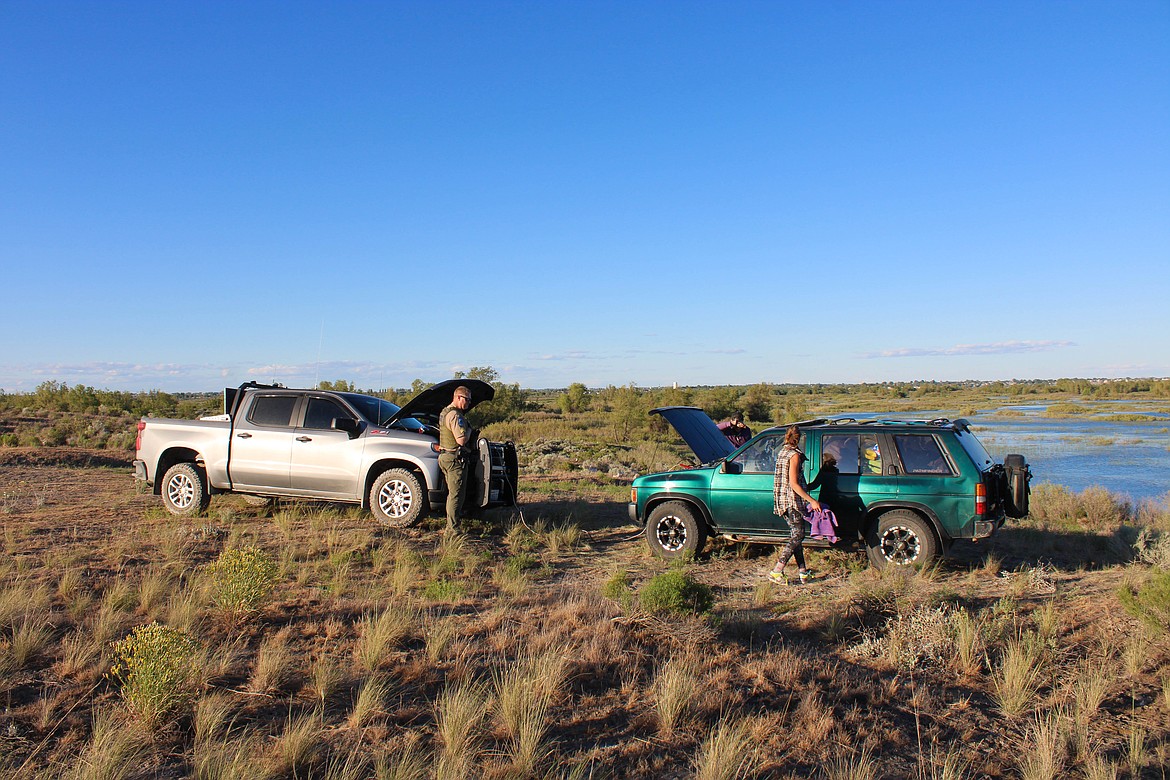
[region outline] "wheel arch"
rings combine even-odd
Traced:
[[[404,469],[412,473],[418,480],[424,491],[424,501],[427,492],[435,487],[430,484],[425,471],[418,463],[412,460],[401,458],[384,458],[371,465],[365,476],[361,497],[361,507],[367,510],[371,509],[370,502],[370,492],[375,481],[386,471],[397,468]]]
[[[164,451],[159,457],[156,467],[152,489],[153,495],[161,495],[164,476],[170,468],[179,463],[187,462],[191,463],[203,471],[206,483],[206,471],[204,459],[198,451],[185,447],[173,447]],[[210,482],[206,487],[211,490]]]
[[[643,527],[645,527],[650,515],[657,506],[669,501],[675,501],[687,504],[695,509],[697,517],[710,531],[714,531],[714,525],[708,508],[703,501],[689,494],[677,493],[658,493],[647,499],[642,520]]]
[[[893,510],[905,510],[913,513],[925,521],[942,548],[948,547],[955,540],[943,531],[941,522],[935,512],[921,504],[897,501],[884,501],[873,504],[868,507],[864,527],[862,531],[862,538],[866,537],[875,527],[881,515]]]

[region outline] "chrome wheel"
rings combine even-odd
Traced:
[[[167,496],[171,504],[179,510],[185,510],[190,508],[194,501],[196,491],[195,484],[188,474],[180,472],[172,475],[166,486]]]
[[[381,511],[390,518],[396,520],[408,516],[415,503],[416,499],[410,485],[400,479],[393,479],[384,484],[378,496],[378,504]]]
[[[688,532],[686,522],[676,515],[671,514],[659,518],[654,530],[656,541],[663,551],[673,553],[681,551],[686,545]]]
[[[901,525],[895,525],[886,529],[881,536],[881,554],[884,559],[896,565],[910,565],[919,559],[922,549],[922,541],[914,529]]]

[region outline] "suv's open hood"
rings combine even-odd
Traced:
[[[486,381],[471,379],[453,379],[438,383],[424,390],[405,404],[393,417],[388,424],[403,418],[412,417],[421,421],[436,424],[439,413],[451,402],[455,387],[466,386],[471,393],[471,408],[482,402],[492,400],[495,392],[494,388]]]
[[[649,414],[659,414],[670,423],[691,448],[702,463],[710,463],[725,457],[736,449],[706,413],[696,407],[673,406],[653,409]]]

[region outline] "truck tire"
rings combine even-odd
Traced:
[[[696,515],[695,510],[686,503],[678,501],[667,501],[655,507],[650,514],[646,526],[645,533],[648,545],[655,555],[666,560],[673,560],[686,557],[693,557],[703,550],[706,540],[706,528]]]
[[[417,476],[407,469],[395,468],[383,472],[374,482],[370,490],[369,501],[371,510],[376,519],[384,526],[398,528],[411,526],[418,522],[423,514],[425,503],[423,488]]]
[[[868,559],[878,569],[929,564],[938,557],[940,548],[939,542],[928,522],[910,510],[898,509],[884,512],[871,527],[866,537]]]
[[[210,503],[210,496],[203,470],[193,463],[183,462],[174,465],[168,469],[164,476],[160,491],[165,506],[170,513],[179,516],[194,516],[205,512]]]

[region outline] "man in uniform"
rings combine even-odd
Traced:
[[[471,459],[472,429],[465,416],[466,411],[471,408],[471,392],[466,386],[459,386],[454,390],[452,402],[441,411],[439,418],[439,443],[442,451],[438,460],[446,480],[448,491],[446,507],[447,530],[457,530],[466,489],[467,474]]]

